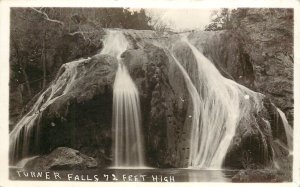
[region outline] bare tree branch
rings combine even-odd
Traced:
[[[77,32],[68,33],[68,35],[73,36],[77,34],[81,34],[80,35],[84,34],[95,33],[93,32],[89,32],[79,31],[75,31]]]
[[[45,20],[56,23],[61,24],[63,27],[64,25],[64,23],[62,21],[56,20],[49,18],[49,16],[44,12],[35,8],[32,7],[30,8],[38,13],[42,14],[43,15]]]
[[[89,41],[88,42],[93,44],[96,45],[90,38],[85,35],[86,34],[91,34],[96,32],[94,31],[83,31],[82,32],[81,27],[79,27],[79,31],[71,32],[73,33],[68,33],[68,35],[73,36],[78,34],[82,36],[85,41]]]

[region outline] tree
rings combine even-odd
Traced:
[[[155,11],[157,12],[148,11],[147,13],[149,17],[151,17],[151,19],[149,21],[149,23],[153,29],[160,32],[171,31],[171,29],[170,25],[172,25],[172,23],[167,23],[166,20],[162,20],[163,12],[159,12]]]
[[[228,30],[232,28],[232,21],[231,17],[232,13],[232,10],[226,8],[222,8],[224,9],[218,10],[213,11],[212,16],[211,14],[212,20],[212,22],[208,25],[205,28],[206,31],[226,30]]]

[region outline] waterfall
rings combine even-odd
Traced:
[[[114,167],[144,167],[144,157],[143,138],[141,126],[141,120],[140,107],[139,94],[137,89],[133,81],[130,76],[126,67],[122,61],[121,54],[128,48],[129,44],[122,32],[118,31],[109,31],[109,32],[104,40],[104,48],[100,54],[108,54],[118,58],[118,67],[115,79],[113,93],[113,156],[114,154],[113,161]]]
[[[39,133],[39,120],[41,119],[43,111],[50,105],[59,98],[68,93],[72,86],[75,80],[77,73],[77,66],[88,59],[81,59],[76,61],[75,61],[64,64],[60,69],[56,78],[44,92],[39,96],[37,100],[34,104],[31,109],[16,125],[14,129],[10,133],[9,138],[9,148],[10,162],[13,164],[19,160],[26,157],[33,155],[39,152],[39,142],[40,138]]]
[[[263,95],[255,92],[233,81],[222,76],[221,74],[211,61],[207,58],[188,40],[186,36],[181,37],[181,42],[185,44],[197,64],[193,64],[197,72],[196,78],[191,76],[188,71],[182,64],[179,57],[170,49],[175,46],[173,41],[178,41],[178,37],[163,39],[156,40],[154,32],[141,34],[131,31],[107,30],[103,43],[104,48],[102,49],[101,54],[116,57],[118,61],[118,68],[115,77],[113,88],[113,101],[112,122],[113,148],[112,146],[113,158],[113,166],[118,168],[127,167],[145,167],[145,155],[140,103],[138,90],[127,69],[126,65],[122,60],[121,56],[130,46],[129,42],[123,34],[131,34],[137,45],[141,48],[149,43],[162,48],[170,54],[169,56],[179,69],[183,76],[187,90],[191,98],[193,110],[189,115],[192,119],[190,126],[189,154],[188,167],[192,168],[211,169],[221,169],[225,157],[235,135],[237,127],[242,122],[246,123],[256,119],[255,115],[261,110]],[[47,89],[41,93],[27,114],[22,117],[10,134],[9,150],[10,160],[14,165],[20,160],[18,166],[22,166],[30,159],[29,157],[39,154],[40,142],[40,120],[42,119],[43,111],[59,98],[68,94],[73,87],[77,77],[81,75],[79,65],[86,61],[86,58],[64,64],[60,69],[57,76]],[[293,130],[289,124],[283,112],[277,108],[277,111],[282,120],[286,136],[287,144],[290,153],[292,152]],[[256,130],[262,141],[262,149],[265,151],[263,157],[268,149],[266,135],[258,124],[254,123],[248,124]],[[266,124],[270,126],[270,122],[262,118]],[[145,39],[141,39],[148,35],[152,36]]]
[[[251,114],[252,113],[261,109],[261,99],[258,93],[254,92],[239,84],[229,79],[223,77],[213,64],[194,46],[186,39],[182,40],[187,43],[196,59],[199,79],[196,81],[195,86],[198,90],[199,98],[194,105],[198,105],[199,109],[195,109],[199,115],[199,120],[194,120],[191,129],[190,151],[189,162],[189,167],[198,168],[213,168],[218,169],[222,167],[222,164],[235,133],[237,126],[242,119],[249,119]]]
[[[198,124],[199,124],[201,102],[200,97],[195,86],[194,85],[185,69],[184,68],[180,63],[176,57],[171,53],[171,55],[175,62],[177,66],[178,66],[184,77],[185,82],[187,86],[188,91],[192,99],[193,106],[192,125],[192,126],[196,128],[197,129],[191,129],[191,141],[190,145],[197,147],[199,143],[199,141],[193,141],[198,137],[199,137],[199,128]],[[192,151],[190,151],[189,161],[189,165],[192,165],[190,164],[194,162],[192,160],[194,157],[194,152]]]
[[[290,153],[291,154],[293,150],[293,130],[291,126],[289,125],[286,117],[284,113],[278,108],[277,109],[277,110],[282,120],[286,136],[288,149]]]
[[[192,100],[193,106],[193,111],[192,118],[190,143],[188,167],[193,168],[220,169],[236,131],[236,129],[241,120],[250,120],[253,114],[259,111],[262,106],[262,94],[257,93],[231,80],[224,77],[220,73],[210,60],[205,57],[199,50],[188,41],[185,35],[181,36],[182,42],[186,43],[191,50],[197,62],[196,66],[199,79],[193,83],[189,75],[179,61],[173,54],[172,50],[170,48],[174,47],[172,41],[167,41],[164,43],[154,40],[149,42],[159,47],[166,49],[183,75],[187,88]],[[267,144],[263,133],[261,132],[263,142],[264,150],[267,150]],[[259,127],[256,128],[260,131]]]

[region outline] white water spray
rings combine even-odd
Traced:
[[[29,156],[38,152],[39,148],[39,120],[41,119],[42,113],[46,108],[59,98],[68,93],[72,87],[75,81],[77,74],[77,66],[88,59],[81,59],[79,60],[64,64],[60,69],[57,77],[51,84],[39,97],[29,112],[16,124],[15,128],[11,131],[9,144],[10,158],[13,164],[17,161],[25,157]]]
[[[123,63],[121,58],[121,54],[128,48],[129,44],[122,32],[116,31],[109,31],[109,32],[104,41],[104,48],[100,54],[108,54],[118,58],[118,68],[115,79],[113,93],[113,128],[114,132],[113,137],[113,151],[114,157],[113,161],[114,167],[144,167],[144,157],[143,138],[141,126],[141,120],[140,107],[139,94],[137,89],[133,81],[130,76],[126,67]]]
[[[216,169],[221,168],[228,149],[233,137],[234,137],[237,126],[242,119],[249,119],[251,113],[259,111],[261,107],[261,99],[258,93],[252,91],[243,86],[240,85],[229,79],[224,78],[210,61],[186,39],[183,39],[189,46],[197,62],[198,73],[199,79],[196,84],[200,100],[200,105],[198,100],[194,105],[198,105],[199,108],[194,108],[197,112],[194,113],[200,113],[199,120],[193,120],[191,131],[189,166],[196,168],[207,168]]]

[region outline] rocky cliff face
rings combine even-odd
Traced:
[[[294,57],[293,50],[293,9],[239,9],[234,13],[232,22],[233,28],[227,31],[209,32],[205,35],[197,33],[190,34],[190,39],[193,40],[195,45],[208,57],[212,60],[223,75],[232,79],[239,83],[259,92],[264,94],[271,99],[274,104],[284,111],[287,116],[289,123],[293,125],[293,61]]]
[[[241,24],[237,30],[244,39],[243,45],[245,52],[250,56],[252,61],[256,79],[254,80],[258,91],[263,93],[271,98],[272,102],[285,112],[291,125],[293,124],[293,102],[294,104],[293,95],[293,65],[294,61],[293,44],[293,9],[268,9],[266,10],[255,9],[247,11],[245,17],[241,20]]]

